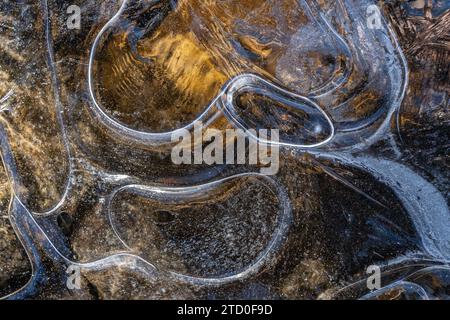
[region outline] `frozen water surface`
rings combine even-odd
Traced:
[[[3,1],[0,5],[0,149],[3,162],[0,179],[0,295],[6,298],[157,298],[392,299],[449,299],[450,217],[448,206],[449,37],[450,6],[447,1],[387,1],[374,8],[375,1],[263,0],[198,1],[132,0],[16,1]],[[279,129],[280,169],[276,175],[265,176],[253,165],[175,165],[171,160],[172,134],[184,130],[193,131],[196,121],[223,132],[227,129]],[[367,267],[380,266],[383,288],[372,292],[367,286]],[[67,267],[78,267],[82,273],[81,290],[67,290]],[[80,30],[68,28],[70,3],[81,8]]]

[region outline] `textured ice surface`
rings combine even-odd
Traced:
[[[0,5],[0,144],[4,168],[0,175],[0,295],[11,298],[353,298],[378,299],[401,298],[448,298],[450,246],[450,217],[448,207],[448,141],[449,7],[446,1],[433,1],[433,8],[391,0],[379,8],[384,12],[377,29],[368,25],[368,7],[376,1],[255,0],[199,1],[76,0],[82,12],[81,30],[67,29],[67,1],[46,0],[3,1]],[[170,161],[171,133],[184,128],[191,130],[196,119],[219,131],[231,128],[280,130],[280,172],[275,176],[262,176],[256,166],[177,166]],[[366,267],[375,264],[382,268],[384,289],[370,293],[366,285]],[[66,290],[67,266],[80,267],[82,275],[82,290]]]

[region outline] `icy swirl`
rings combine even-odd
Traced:
[[[353,155],[390,136],[392,117],[399,110],[408,82],[408,69],[395,35],[382,17],[376,29],[367,24],[367,9],[375,0],[346,1],[283,0],[275,6],[272,1],[129,0],[111,1],[105,10],[85,0],[83,8],[94,16],[77,36],[64,29],[65,9],[56,1],[42,0],[37,4],[28,4],[26,9],[14,4],[2,4],[0,8],[24,19],[5,31],[8,60],[13,66],[4,83],[9,87],[0,100],[0,144],[3,163],[13,191],[8,210],[10,220],[31,261],[32,279],[8,298],[43,296],[55,286],[64,291],[64,276],[68,266],[78,266],[90,281],[106,270],[123,268],[149,285],[152,297],[163,297],[160,288],[170,287],[172,296],[205,290],[207,296],[217,297],[226,285],[263,283],[285,266],[302,272],[305,263],[320,267],[323,261],[296,247],[308,243],[310,221],[323,220],[319,185],[323,178],[343,184],[357,200],[370,208],[385,225],[372,226],[381,237],[393,229],[399,231],[393,247],[401,257],[386,256],[385,273],[393,276],[391,285],[370,295],[357,282],[335,291],[335,298],[353,289],[356,297],[375,298],[396,290],[425,300],[433,294],[417,274],[436,275],[445,280],[446,266],[450,257],[448,205],[437,189],[420,175],[392,160]],[[181,169],[169,161],[172,134],[180,129],[192,129],[196,120],[214,128],[279,129],[283,167],[275,178],[254,174],[250,168],[196,166]],[[388,205],[362,189],[363,183],[352,182],[354,169],[371,176],[399,200]],[[404,209],[414,231],[378,216],[381,209],[396,213],[400,222]],[[416,262],[423,270],[410,270],[408,276],[396,276],[395,271]],[[24,28],[27,21],[36,26],[36,36],[32,37],[33,28]],[[293,267],[289,257],[305,259]],[[362,250],[354,260],[365,258],[370,255]],[[331,164],[343,167],[333,171]]]

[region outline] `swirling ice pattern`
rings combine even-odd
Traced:
[[[65,185],[54,199],[34,207],[11,140],[12,135],[3,120],[0,125],[0,142],[3,162],[13,189],[9,210],[10,220],[31,261],[33,277],[25,286],[6,297],[23,299],[37,294],[51,281],[64,287],[64,270],[70,265],[78,266],[87,273],[119,266],[138,272],[151,281],[183,283],[199,287],[218,286],[252,278],[278,261],[295,219],[293,212],[299,210],[283,172],[274,178],[252,173],[198,167],[192,175],[198,178],[180,178],[168,169],[158,176],[132,175],[133,169],[111,171],[89,154],[92,131],[80,132],[80,117],[92,117],[96,127],[106,132],[113,145],[124,145],[144,151],[127,151],[131,158],[170,148],[172,134],[181,129],[192,130],[196,120],[220,129],[226,126],[246,129],[275,127],[280,129],[280,147],[298,159],[306,152],[319,161],[331,161],[362,170],[393,190],[407,211],[422,242],[423,255],[444,263],[450,259],[449,214],[446,202],[435,187],[401,164],[366,156],[350,156],[350,152],[364,150],[389,135],[392,118],[400,107],[408,82],[407,66],[394,34],[385,22],[377,29],[370,29],[366,23],[366,8],[375,1],[337,1],[333,4],[321,4],[315,1],[282,1],[290,10],[278,12],[265,1],[253,1],[237,11],[240,1],[220,1],[208,8],[198,1],[140,1],[124,0],[88,45],[90,50],[83,71],[86,83],[78,93],[85,100],[90,112],[82,114],[65,106],[61,94],[65,85],[59,74],[50,19],[53,8],[49,0],[41,0],[38,8],[44,25],[47,65],[53,96],[54,115],[50,120],[57,124],[62,147],[59,155],[66,165]],[[63,211],[75,212],[82,202],[78,199],[93,195],[97,200],[91,205],[96,215],[85,223],[100,223],[116,240],[101,252],[93,248],[73,254],[73,250],[55,229],[56,216]],[[212,240],[206,237],[188,242],[196,236],[176,235],[181,240],[164,243],[157,232],[168,233],[173,229],[146,223],[147,216],[124,214],[137,208],[145,208],[165,214],[164,219],[189,219],[194,211],[200,222],[214,227],[214,219],[222,218],[220,228],[231,228],[229,234],[211,233]],[[426,299],[429,295],[416,281],[413,274],[381,290],[387,291],[400,286],[409,294]],[[147,90],[158,96],[158,90],[166,90],[160,79],[150,73],[162,68],[173,84],[169,87],[175,97],[160,100],[142,95]],[[145,108],[160,116],[158,107],[169,109],[169,120],[149,118],[148,111],[134,109],[128,115],[125,107],[138,102],[138,108]],[[184,59],[182,49],[197,53],[199,59],[190,66]],[[186,21],[178,30],[167,31],[164,22]],[[11,88],[0,101],[1,110],[16,92]],[[278,25],[259,25],[255,16],[277,21]],[[139,244],[146,232],[152,232],[149,243]],[[361,296],[369,299],[384,293],[379,292]],[[395,266],[403,263],[401,258],[387,263]],[[127,219],[139,219],[136,228]],[[227,207],[232,198],[241,200]],[[174,64],[173,59],[181,60],[185,65]],[[131,72],[136,73],[134,78],[123,77]],[[235,265],[226,258],[233,254]],[[134,119],[139,112],[146,113],[139,119]],[[203,80],[188,78],[201,75]],[[137,167],[146,165],[136,160]],[[258,194],[264,197],[250,200]],[[417,201],[419,193],[424,199]]]

